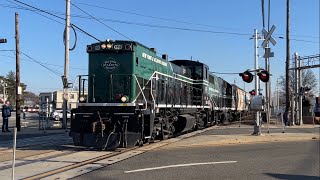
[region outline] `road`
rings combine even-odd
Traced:
[[[275,126],[270,126],[270,134],[267,134],[267,127],[264,125],[261,136],[250,136],[253,130],[253,126],[242,125],[240,129],[237,124],[226,126],[212,127],[207,130],[175,142],[153,149],[144,151],[138,155],[132,155],[128,154],[130,158],[124,156],[118,161],[116,157],[111,160],[106,159],[101,161],[91,163],[81,167],[64,171],[46,178],[53,179],[67,177],[77,179],[162,179],[319,179],[319,145],[320,147],[319,138],[320,130],[319,126],[290,127],[285,129],[286,133],[282,133],[282,129]],[[27,118],[30,122],[34,121],[35,127],[22,129],[18,143],[20,153],[17,158],[21,161],[17,173],[22,177],[26,177],[45,172],[45,170],[53,170],[58,167],[72,164],[76,158],[79,162],[85,157],[90,159],[95,155],[109,152],[78,152],[86,154],[75,158],[68,152],[73,149],[59,148],[61,144],[71,144],[62,140],[70,140],[64,131],[54,132],[56,130],[51,130],[47,136],[37,129],[37,120],[27,116]],[[6,163],[10,161],[11,154],[3,149],[0,160],[3,164],[2,174],[8,171]],[[1,146],[6,147],[10,147],[11,140],[3,140],[12,135],[12,133],[2,133],[0,137]],[[37,154],[43,154],[48,153],[48,160],[34,161],[31,162],[27,157]],[[59,153],[63,155],[69,155],[72,162],[65,157],[51,157],[51,154]],[[42,167],[41,163],[46,164],[46,169],[39,168],[35,172],[35,165]],[[48,162],[55,164],[59,166],[49,165]],[[22,173],[26,169],[29,174]],[[143,151],[139,149],[136,151]]]
[[[320,176],[319,168],[319,140],[316,141],[296,142],[271,143],[242,145],[237,145],[214,147],[196,147],[188,148],[188,147],[168,149],[166,148],[148,152],[119,163],[97,170],[74,179],[84,180],[87,179],[101,179],[120,180],[124,179],[137,180],[190,179],[197,179],[201,180],[206,179],[253,179],[310,179],[319,180]],[[209,163],[207,164],[194,164],[196,163]],[[153,169],[143,169],[145,168],[155,168]],[[178,167],[173,165],[179,165]]]
[[[138,180],[189,179],[248,179],[311,179],[320,180],[319,164],[320,160],[319,153],[320,155],[319,127],[313,128],[287,128],[286,133],[282,134],[282,129],[270,129],[271,135],[262,137],[267,139],[273,137],[272,134],[282,136],[293,136],[293,140],[301,135],[317,135],[317,139],[308,139],[285,142],[263,142],[257,143],[224,145],[205,143],[193,145],[193,141],[197,139],[213,138],[217,136],[222,138],[229,137],[227,138],[236,137],[241,139],[240,134],[248,134],[253,131],[251,127],[240,128],[220,127],[219,128],[204,132],[188,139],[151,151],[142,154],[124,161],[102,168],[73,179],[109,179],[113,180],[122,179]],[[263,132],[268,130],[263,127]]]

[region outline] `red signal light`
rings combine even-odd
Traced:
[[[258,73],[256,74],[259,76],[260,80],[264,82],[268,82],[270,77],[270,75],[267,71],[263,70]]]
[[[248,83],[252,82],[253,78],[253,75],[248,71],[243,72],[245,73],[240,73],[239,76],[241,76],[243,80],[244,81]]]
[[[255,96],[256,94],[255,90],[253,90],[249,92],[251,94],[249,95]]]

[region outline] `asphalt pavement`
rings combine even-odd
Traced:
[[[203,146],[172,148],[162,148],[148,152],[132,158],[78,177],[73,179],[101,179],[120,180],[124,179],[137,180],[156,180],[177,179],[192,180],[197,179],[201,180],[206,179],[210,180],[215,179],[250,179],[254,180],[259,179],[303,179],[320,180],[319,163],[320,159],[319,154],[319,148],[320,144],[318,140],[299,141],[249,144],[222,146]]]
[[[172,142],[161,147],[152,149],[141,154],[109,165],[104,164],[94,163],[82,168],[83,173],[77,172],[75,174],[83,174],[74,179],[137,179],[141,180],[146,179],[216,179],[320,179],[319,170],[319,142],[320,130],[319,125],[290,126],[283,130],[280,124],[262,125],[262,136],[252,136],[253,126],[242,124],[240,128],[238,123],[226,126],[214,126],[200,132],[196,135],[184,138],[178,137],[168,140]],[[22,127],[20,132],[18,132],[18,159],[22,160],[33,155],[47,153],[55,150],[63,144],[72,144],[71,139],[64,130],[60,128],[48,130],[39,129],[39,118],[37,114],[27,114],[27,127]],[[0,133],[0,162],[8,161],[11,157],[10,150],[4,149],[12,147],[12,139],[13,133]],[[15,125],[15,120],[13,116],[10,125],[12,129]],[[97,170],[97,166],[103,167]]]
[[[60,127],[62,126],[53,126],[54,123],[53,120],[45,120],[47,119],[41,117],[36,113],[26,113],[26,117],[24,120],[21,113],[21,127],[19,132],[17,132],[17,139],[31,138],[35,137],[51,135],[64,133],[66,131]],[[8,141],[13,139],[13,135],[14,127],[16,127],[16,114],[14,111],[9,119],[9,130],[12,132],[0,132],[0,142],[3,141]],[[2,126],[2,120],[1,118],[0,126]],[[48,126],[44,126],[47,122]]]

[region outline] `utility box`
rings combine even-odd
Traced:
[[[261,95],[256,96],[252,97],[250,107],[252,111],[263,111],[264,109],[264,97]]]

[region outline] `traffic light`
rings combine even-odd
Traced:
[[[253,91],[249,91],[249,92],[251,96],[255,96],[256,94],[255,90],[251,90]]]
[[[256,74],[259,76],[260,80],[264,82],[268,82],[270,77],[270,75],[267,71],[263,70],[262,70],[258,73]]]
[[[248,71],[243,72],[245,73],[239,73],[239,76],[241,76],[243,80],[244,81],[248,83],[252,82],[253,78],[253,75]]]

